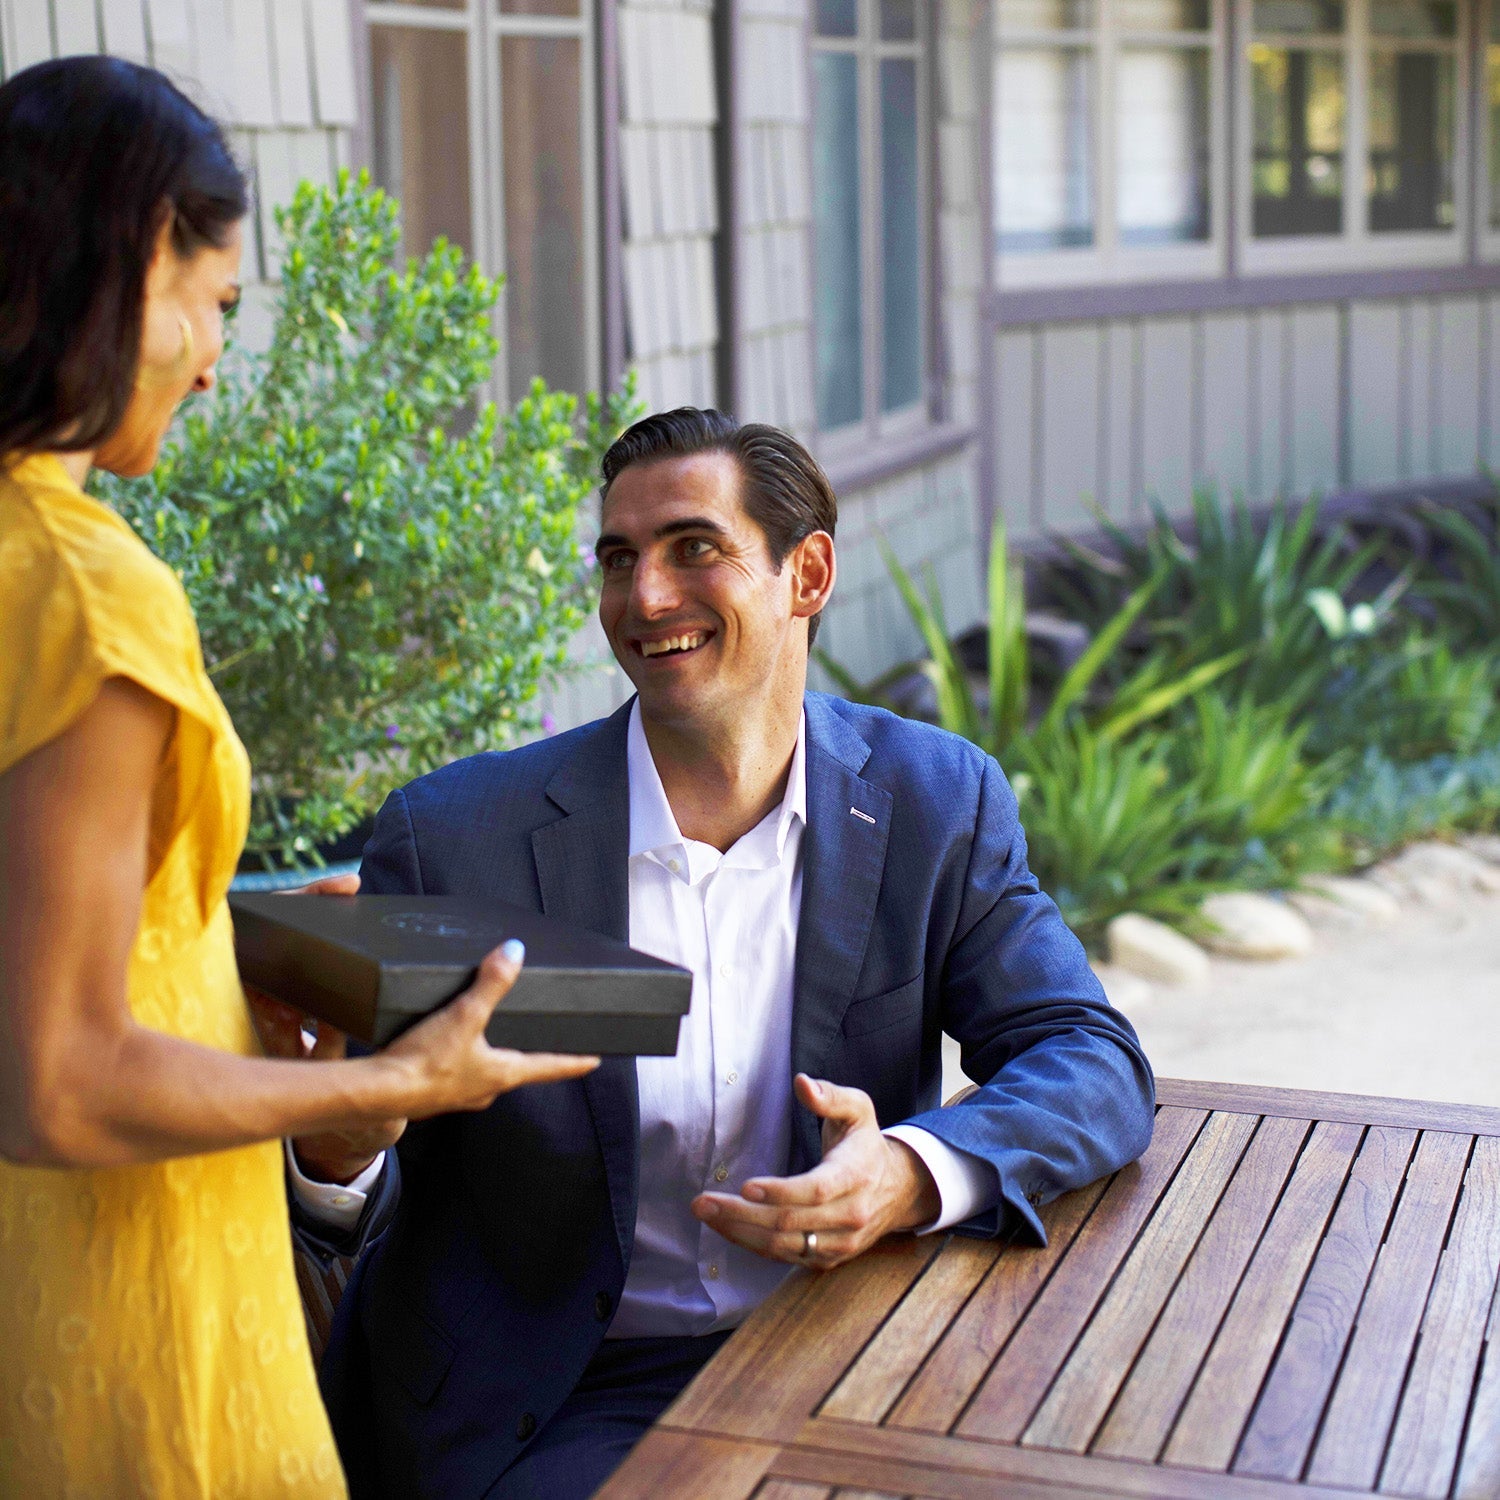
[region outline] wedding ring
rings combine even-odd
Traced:
[[[804,1231],[804,1245],[801,1258],[808,1258],[816,1253],[818,1244],[818,1238],[815,1232]]]

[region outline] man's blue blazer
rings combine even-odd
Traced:
[[[811,693],[806,697],[808,805],[790,1068],[867,1091],[883,1125],[910,1120],[997,1169],[1002,1204],[963,1230],[1043,1241],[1037,1205],[1121,1167],[1144,1151],[1153,1129],[1153,1078],[1130,1024],[1109,1006],[1078,942],[1029,872],[1016,800],[998,765],[966,740],[878,710]],[[638,1186],[638,1105],[634,1060],[614,1057],[584,1080],[516,1090],[480,1113],[446,1116],[410,1127],[354,1235],[342,1243],[297,1214],[302,1237],[344,1251],[375,1241],[350,1280],[322,1367],[323,1389],[355,1497],[481,1497],[576,1384],[603,1338],[630,1264]],[[607,719],[521,749],[466,758],[393,793],[382,808],[361,868],[365,891],[496,897],[620,939],[628,937],[628,706]],[[939,1108],[942,1032],[959,1041],[966,1073],[983,1086],[955,1108]],[[805,1171],[820,1158],[818,1121],[799,1108],[787,1172]]]

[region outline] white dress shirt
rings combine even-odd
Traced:
[[[681,1025],[676,1056],[637,1058],[640,1111],[639,1195],[633,1255],[609,1337],[697,1335],[734,1327],[782,1280],[790,1267],[739,1248],[692,1216],[689,1204],[700,1191],[736,1192],[751,1177],[783,1175],[788,1169],[794,1108],[790,1064],[794,971],[802,892],[801,841],[807,818],[805,716],[799,732],[783,802],[727,851],[682,837],[650,752],[636,703],[630,717],[627,752],[630,805],[628,884],[630,945],[691,970],[692,1004]],[[915,1126],[897,1125],[884,1132],[915,1149],[934,1177],[942,1203],[939,1216],[919,1232],[933,1232],[983,1212],[999,1200],[995,1170]],[[290,1177],[301,1205],[322,1221],[346,1230],[356,1222],[383,1162],[343,1187],[306,1179],[288,1150]]]

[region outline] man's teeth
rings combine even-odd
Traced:
[[[674,651],[683,651],[693,649],[703,644],[708,637],[703,633],[691,633],[662,640],[642,643],[641,648],[643,656],[650,657]]]

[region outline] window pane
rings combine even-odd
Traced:
[[[1143,31],[1207,31],[1211,24],[1208,0],[1118,0],[1116,11],[1117,23],[1121,29]]]
[[[1343,6],[1340,0],[1254,0],[1254,26],[1256,31],[1263,33],[1340,34],[1343,30]]]
[[[1094,11],[1093,0],[998,0],[997,10],[1000,29],[1004,31],[1088,29],[1094,25]]]
[[[581,122],[581,44],[577,38],[505,36],[501,40],[501,87],[506,269],[507,370],[512,400],[522,394],[533,377],[540,375],[553,387],[580,392],[587,384],[585,313],[587,298],[582,255],[585,241]]]
[[[1454,37],[1457,33],[1456,5],[1453,0],[1373,0],[1371,11],[1371,31],[1380,35],[1403,37]]]
[[[880,0],[881,40],[892,41],[915,40],[917,32],[916,0]]]
[[[816,30],[819,35],[830,37],[856,37],[858,30],[858,0],[817,0],[816,11]]]
[[[820,427],[826,430],[861,419],[864,411],[862,376],[864,354],[861,306],[861,243],[859,209],[859,136],[857,58],[848,54],[817,52],[813,53],[814,109],[813,167],[817,410]]]
[[[1344,113],[1343,57],[1341,53],[1256,46],[1251,47],[1254,141],[1252,168],[1254,234],[1258,237],[1340,233],[1342,228]]]
[[[1210,126],[1208,100],[1210,68],[1207,48],[1121,49],[1116,94],[1121,102],[1116,130],[1120,241],[1126,245],[1149,245],[1206,240],[1209,235],[1209,191]]]
[[[436,9],[463,10],[467,0],[400,0],[400,3]],[[379,0],[367,0],[367,14],[372,22],[378,22],[380,11],[384,8]]]
[[[1370,228],[1375,231],[1450,229],[1454,224],[1454,58],[1427,52],[1395,53],[1376,51],[1370,57]]]
[[[463,247],[472,248],[466,34],[378,25],[371,27],[372,123],[373,168],[376,181],[402,203],[403,251],[409,255],[424,255],[437,237],[444,236]]]
[[[1094,58],[1088,49],[1064,47],[1004,49],[996,59],[994,144],[997,242],[1001,251],[1027,251],[1089,245],[1094,241],[1091,78]]]
[[[918,96],[915,59],[883,60],[880,65],[882,189],[884,349],[882,409],[889,411],[907,406],[921,399],[922,383]]]

